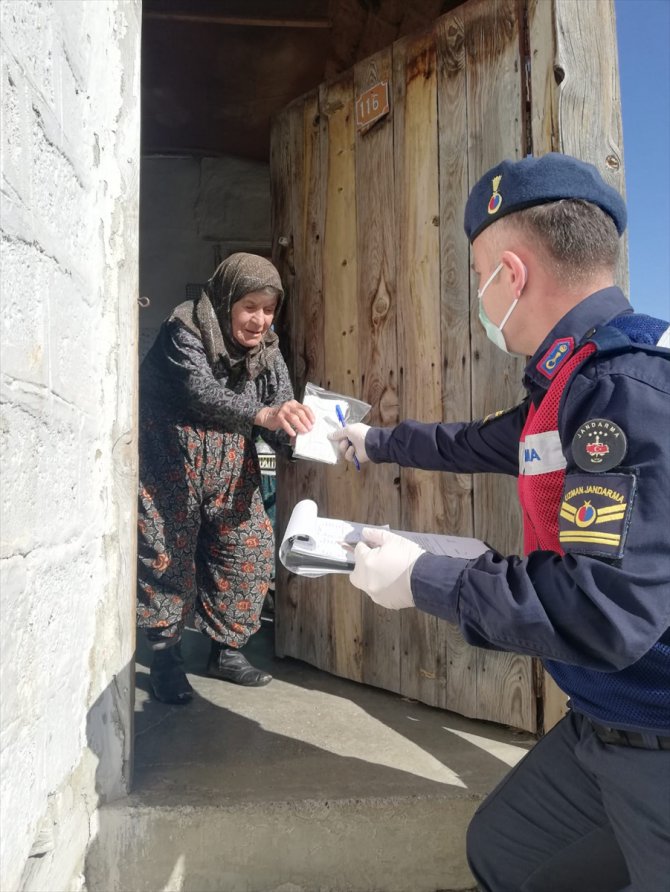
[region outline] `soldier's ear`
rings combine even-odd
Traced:
[[[524,262],[515,251],[505,250],[502,254],[501,260],[508,273],[509,279],[514,295],[516,299],[520,298],[528,280],[528,270]]]

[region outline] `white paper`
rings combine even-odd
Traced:
[[[337,417],[335,405],[339,405],[345,418],[348,416],[349,406],[345,399],[335,400],[307,393],[303,400],[303,404],[310,407],[314,413],[315,419],[314,425],[309,432],[297,435],[293,453],[295,457],[314,460],[329,464],[336,464],[339,456],[337,444],[327,439],[328,435],[342,426]]]
[[[361,538],[363,529],[371,525],[335,519],[318,517],[318,508],[313,500],[302,500],[296,504],[289,520],[280,548],[279,558],[287,568],[296,574],[313,577],[324,575],[329,572],[352,572],[352,549]],[[307,565],[310,557],[341,564],[341,568],[334,566],[330,568],[311,568],[300,565],[300,556],[304,556]],[[351,543],[352,548],[346,548],[342,542]]]

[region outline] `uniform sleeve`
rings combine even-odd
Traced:
[[[464,473],[485,472],[518,475],[518,442],[529,408],[525,401],[514,408],[496,413],[482,420],[468,423],[422,423],[415,421],[405,421],[392,428],[371,428],[366,435],[366,451],[372,462],[394,462],[402,466],[428,470]]]
[[[208,361],[201,341],[182,325],[175,323],[162,326],[161,343],[164,361],[169,369],[170,380],[178,395],[179,401],[188,406],[189,412],[206,424],[214,424],[228,431],[241,434],[248,437],[252,436],[253,420],[262,403],[250,400],[248,391],[237,392],[227,386],[226,382],[216,378]]]
[[[471,562],[423,554],[416,563],[412,576],[412,590],[418,607],[458,625],[467,641],[478,646],[528,654],[606,672],[617,671],[639,660],[666,632],[670,623],[670,540],[667,507],[670,503],[670,444],[668,440],[670,393],[670,361],[644,356],[589,370],[575,379],[564,401],[559,428],[567,466],[561,509],[564,554],[537,550],[524,559],[490,551]],[[620,466],[601,472],[586,472],[575,464],[571,443],[576,432],[592,419],[606,419],[625,432],[628,448]]]

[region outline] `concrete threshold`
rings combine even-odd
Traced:
[[[485,796],[533,744],[530,735],[490,723],[476,722],[387,692],[332,676],[297,660],[273,657],[272,624],[267,622],[244,651],[252,662],[272,673],[275,679],[265,688],[243,688],[204,676],[209,645],[202,635],[189,630],[183,648],[195,698],[187,707],[172,707],[153,701],[148,692],[149,653],[139,645],[137,668],[135,776],[133,795],[98,810],[99,827],[87,861],[87,892],[440,892],[470,890],[475,886],[465,858],[465,832],[472,814]]]

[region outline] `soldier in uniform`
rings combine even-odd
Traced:
[[[457,625],[470,645],[537,656],[569,697],[569,712],[532,750],[481,806],[468,829],[468,858],[480,888],[489,892],[616,892],[667,892],[670,885],[670,540],[667,513],[670,497],[670,331],[667,322],[635,313],[613,279],[620,239],[627,221],[622,197],[602,180],[595,166],[555,153],[497,164],[474,187],[466,204],[465,225],[479,282],[479,316],[489,338],[500,350],[531,357],[524,374],[525,400],[482,421],[446,424],[405,421],[388,430],[355,424],[333,434],[346,458],[462,473],[495,472],[517,476],[524,523],[525,557],[503,555],[492,549],[472,560],[430,555],[413,543],[387,531],[369,531],[356,549],[352,583],[391,610],[413,606]]]

